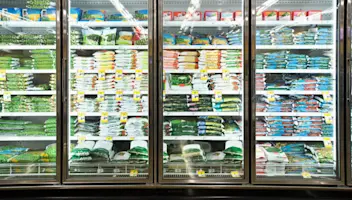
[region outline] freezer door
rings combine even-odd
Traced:
[[[243,40],[245,33],[244,10],[249,8],[244,2],[236,0],[215,1],[207,0],[178,1],[164,0],[158,9],[160,29],[159,34],[159,49],[161,57],[159,69],[161,79],[159,84],[161,103],[159,125],[159,176],[162,183],[187,183],[191,184],[208,183],[236,183],[245,182],[247,175],[245,171],[248,156],[248,152],[244,147],[247,142],[245,134],[247,130],[244,126],[245,94],[245,65],[244,54],[246,47]]]
[[[152,1],[144,0],[129,1],[105,0],[100,1],[88,0],[70,0],[66,8],[68,13],[68,34],[66,43],[69,48],[65,50],[68,61],[67,72],[67,85],[65,89],[68,99],[66,118],[67,122],[65,157],[65,182],[98,183],[120,182],[125,183],[149,182],[152,177],[151,171],[153,163],[152,154],[153,142],[150,138],[152,133],[150,127],[149,103],[152,102],[149,91],[149,76],[152,64],[149,41],[152,41],[150,32],[152,28]]]
[[[60,54],[58,50],[60,24],[56,22],[57,13],[55,7],[60,5],[59,3],[43,1],[1,0],[0,19],[0,92],[1,103],[0,122],[0,184],[51,184],[60,182],[60,159],[55,159],[59,156],[60,145],[57,141],[60,137],[60,116],[57,111],[60,107],[61,97],[57,91],[60,87],[56,80],[60,77]]]
[[[256,155],[252,157],[254,183],[307,184],[339,184],[340,170],[340,148],[339,121],[343,115],[339,110],[343,92],[339,92],[341,86],[339,74],[340,70],[339,53],[340,40],[337,36],[343,28],[339,22],[341,15],[339,4],[336,0],[323,0],[319,1],[309,0],[277,0],[271,1],[253,0],[253,20],[255,24],[252,37],[255,48],[253,53],[255,61],[251,67],[255,72],[253,79],[255,94],[255,104],[253,112],[255,116],[252,121],[254,127],[253,136],[255,140],[253,146],[253,153]]]

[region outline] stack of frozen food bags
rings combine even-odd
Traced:
[[[320,96],[315,96],[315,98],[319,103],[319,111],[325,113],[329,113],[333,110],[333,106],[332,97],[329,97],[332,99],[323,98],[325,97],[321,98]]]
[[[308,116],[306,117],[297,117],[295,121],[295,131],[294,136],[322,136],[322,126],[324,122],[323,123],[322,117],[312,117]]]
[[[92,159],[91,152],[93,149],[95,145],[95,141],[83,141],[81,142],[80,142],[72,149],[71,154],[71,161],[74,162],[84,162],[91,161]]]
[[[241,75],[239,74],[230,74],[228,80],[224,80],[224,79],[221,74],[213,74],[215,75],[211,75],[209,79],[209,89],[212,90],[232,90],[237,91],[241,89]]]
[[[171,130],[172,132],[171,125],[170,121],[164,120],[163,125],[163,136],[171,136]]]
[[[319,27],[315,28],[311,28],[313,29],[312,31],[316,32],[315,43],[317,45],[331,45],[333,42],[333,34],[332,36],[333,30],[331,28]]]
[[[256,30],[256,44],[259,45],[271,45],[272,43],[272,39],[271,41],[272,36],[271,34],[271,30]]]
[[[55,6],[55,1],[49,0],[39,0],[41,1],[33,0],[27,0],[26,2],[26,6],[27,8],[40,9],[44,9],[48,8],[52,6]]]
[[[286,68],[289,69],[306,69],[307,67],[308,62],[307,61],[308,56],[304,54],[287,54],[287,64]]]
[[[294,100],[286,96],[282,96],[275,95],[271,96],[263,96],[261,100],[267,103],[266,113],[267,112],[292,112]]]
[[[45,45],[55,45],[56,41],[56,35],[54,34],[46,34],[42,35],[42,44]]]
[[[256,90],[258,91],[262,91],[266,89],[266,75],[263,73],[264,74],[256,73]]]
[[[148,163],[149,156],[148,151],[148,145],[147,141],[132,141],[130,144],[130,150],[128,150],[128,153],[130,153],[129,162],[131,163],[144,164]]]
[[[256,123],[256,132],[255,130],[256,136],[267,136],[268,132],[267,124],[266,121],[265,121],[262,119],[257,118]]]
[[[57,128],[57,121],[56,117],[50,117],[52,118],[48,118],[44,123],[44,129],[46,136],[56,136]]]
[[[242,120],[236,119],[233,117],[225,117],[224,120],[224,132],[225,136],[242,136]]]
[[[34,87],[33,84],[33,74],[6,74],[6,82],[0,82],[0,86],[2,90],[15,91],[24,91],[29,90],[29,89]]]
[[[98,80],[96,82],[95,89],[99,91],[103,91],[114,90],[115,88],[115,74],[105,74],[104,80],[99,80],[99,77]]]
[[[294,29],[286,27],[282,27],[284,28],[274,29],[271,31],[272,39],[272,44],[275,45],[293,45],[293,38]]]
[[[286,69],[287,60],[286,59],[288,52],[284,51],[278,51],[280,52],[266,53],[264,55],[264,60],[265,68],[268,69]]]
[[[15,135],[20,136],[55,136],[56,134],[56,124],[53,128],[55,129],[53,131],[48,133],[48,135],[44,129],[43,124],[37,124],[32,123],[28,124],[25,124],[24,127],[23,131],[20,132]]]
[[[198,131],[197,120],[196,120],[192,118],[176,118],[170,120],[170,127],[168,130],[171,136],[198,136]]]
[[[116,68],[127,69],[136,69],[137,63],[137,57],[136,59],[137,51],[135,50],[116,50],[115,58],[115,62]]]
[[[97,111],[100,112],[115,112],[119,111],[118,101],[117,103],[115,96],[105,95],[104,100],[99,102],[98,100],[97,104],[98,108]]]
[[[163,50],[163,68],[166,69],[177,69],[178,67],[178,60],[179,52],[174,50]]]
[[[302,90],[307,91],[314,90],[312,91],[318,90],[318,80],[313,77],[309,76],[306,76],[306,77],[294,79],[290,81],[290,89],[293,90]]]
[[[256,54],[256,69],[264,69],[265,67],[264,61],[265,57],[264,54]]]
[[[148,108],[149,104],[148,105],[149,99],[148,101],[148,96],[142,96],[141,100],[142,108],[142,112],[148,112]]]
[[[1,56],[0,59],[0,69],[16,69],[20,67],[20,60],[19,58],[15,58],[10,56]]]
[[[94,69],[94,57],[78,56],[76,54],[72,54],[73,66],[74,69],[79,69],[90,70]]]
[[[149,122],[147,118],[139,117],[133,117],[128,119],[126,124],[125,126],[126,134],[129,136],[148,136],[149,134]]]
[[[83,102],[79,102],[75,101],[73,103],[73,112],[95,112],[96,110],[96,106],[95,108],[96,103],[96,99],[94,98],[89,98],[85,97]]]
[[[263,150],[260,146],[257,145],[256,148],[256,174],[258,175],[262,175],[266,174],[266,164],[267,160],[265,154]]]
[[[178,58],[178,68],[181,69],[197,69],[198,67],[198,52],[196,51],[181,51]]]
[[[197,101],[192,101],[192,99],[191,95],[187,95],[187,103],[188,111],[197,112],[205,112],[212,111],[212,107],[211,98],[212,100],[211,96],[199,96],[199,100]]]
[[[225,163],[238,164],[242,164],[243,158],[243,145],[241,141],[227,141],[225,144],[225,148],[223,152],[226,154],[224,159]]]
[[[220,63],[221,69],[235,69],[242,68],[242,54],[241,50],[221,50],[221,56]]]
[[[31,112],[55,112],[56,108],[56,99],[54,94],[53,96],[49,97],[34,97],[30,98],[30,102],[29,105],[31,109],[30,113]]]
[[[239,97],[235,96],[223,96],[221,100],[219,101],[218,101],[214,98],[211,100],[214,113],[215,112],[237,112],[241,111],[242,106],[241,105],[241,100]]]
[[[281,175],[285,174],[285,166],[288,162],[288,159],[286,154],[279,148],[273,146],[265,145],[265,144],[256,148],[261,148],[261,149],[264,153],[267,161],[266,164],[266,171],[267,175],[273,175],[278,174],[276,175]]]
[[[140,51],[136,53],[136,68],[139,69],[148,69],[148,51]]]
[[[73,78],[73,82],[72,85],[74,90],[77,91],[89,91],[96,90],[96,83],[98,79],[98,78],[97,74],[85,74],[81,77],[77,77]]]
[[[87,118],[84,123],[79,123],[78,120],[76,120],[75,129],[74,128],[75,136],[96,136],[100,134],[98,134],[99,128],[99,122],[91,120],[87,120]]]
[[[203,76],[199,73],[197,73],[193,75],[192,80],[192,88],[193,90],[202,91],[206,91],[210,90],[208,88],[208,75],[206,75],[206,77],[201,77]]]
[[[140,78],[142,80],[135,80],[134,89],[136,89],[142,91],[148,91],[149,86],[148,81],[148,74],[142,74]]]
[[[16,34],[1,34],[0,37],[0,44],[6,45],[17,44],[21,44],[20,36]]]
[[[326,91],[333,90],[333,80],[331,76],[315,76],[316,82],[317,80],[317,85],[318,85],[316,89],[320,91],[324,91],[324,90]]]
[[[273,116],[269,116],[265,118],[265,120],[267,124],[268,131],[267,136],[292,136],[294,132],[294,121],[293,117],[285,116],[279,116],[271,117]]]
[[[52,74],[51,73],[49,82],[50,90],[56,90],[56,74]]]
[[[115,69],[115,53],[112,51],[100,51],[93,53],[93,54],[95,62],[94,67],[100,70],[111,70]]]
[[[132,45],[133,33],[134,32],[124,31],[120,31],[118,34],[118,39],[117,37],[116,44],[119,45]]]
[[[105,162],[110,161],[114,154],[114,151],[112,150],[113,146],[113,141],[99,140],[98,140],[94,146],[90,154],[92,157],[92,161],[95,162]]]
[[[52,50],[32,50],[30,51],[31,55],[30,55],[33,60],[33,63],[34,69],[56,69],[56,51]]]
[[[120,111],[127,112],[142,112],[143,110],[143,106],[140,100],[138,101],[137,101],[131,96],[123,96],[123,98],[121,102],[119,103],[120,105]]]
[[[190,163],[205,162],[206,160],[205,152],[203,150],[199,144],[189,144],[182,147],[182,157],[184,158],[185,162]]]
[[[220,117],[214,116],[201,116],[197,118],[199,119],[198,120],[197,124],[198,128],[198,134],[201,136],[223,136],[224,134],[224,119]]]
[[[226,32],[226,37],[228,41],[228,44],[231,45],[241,45],[242,43],[242,30],[240,29],[236,29],[238,30],[233,30],[227,33]]]
[[[295,34],[294,35],[294,43],[297,45],[314,45],[315,43],[315,38],[316,34],[310,30],[306,31],[299,32]]]
[[[188,74],[168,74],[168,77],[170,90],[192,90],[192,75]]]
[[[21,135],[26,124],[32,124],[32,122],[30,121],[16,120],[0,119],[0,132],[1,136],[10,135]]]
[[[186,96],[182,95],[167,95],[165,98],[163,106],[164,106],[164,111],[169,112],[175,112],[188,111],[188,107],[187,104],[188,102]]]
[[[330,64],[331,58],[329,57],[324,56],[322,57],[309,57],[308,60],[308,69],[330,69],[331,67],[331,62]]]
[[[291,98],[295,100],[294,105],[294,112],[318,112],[320,111],[319,106],[320,108],[320,102],[313,96],[295,95]]]
[[[333,137],[334,127],[333,122],[328,121],[328,118],[327,117],[323,117],[321,118],[322,122],[322,137]]]
[[[219,69],[220,63],[220,51],[218,50],[202,50],[200,51],[199,52],[199,58],[198,56],[199,61],[198,63],[199,69]]]
[[[123,80],[116,80],[115,83],[115,89],[118,90],[127,91],[131,91],[136,88],[135,87],[137,84],[135,80],[135,75],[133,74],[123,74],[122,79]]]
[[[72,45],[81,45],[83,39],[82,36],[81,31],[77,30],[71,30],[70,35],[71,46]]]
[[[108,116],[108,122],[106,123],[104,123],[101,121],[100,120],[98,136],[126,136],[126,133],[124,129],[125,126],[126,125],[120,122],[120,117],[118,116]]]

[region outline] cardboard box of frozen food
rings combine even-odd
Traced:
[[[191,14],[192,13],[188,13],[186,14],[186,18],[191,21],[201,21],[202,19],[202,12],[198,11],[195,11],[195,12]]]
[[[310,10],[308,11],[307,12],[307,17],[309,21],[317,21],[322,20],[322,10]]]
[[[234,14],[235,21],[242,21],[242,11],[235,11]]]
[[[300,11],[292,11],[292,20],[295,21],[305,21],[307,20],[306,13],[307,12],[303,11],[299,10]]]
[[[216,11],[205,11],[204,14],[204,21],[218,21],[219,19],[219,13]]]
[[[186,19],[186,12],[182,11],[183,12],[173,12],[173,17],[174,21],[182,21]]]
[[[171,11],[163,11],[163,20],[168,21],[172,21],[173,19],[173,12]]]
[[[234,13],[229,11],[223,11],[225,12],[221,12],[221,21],[234,21]]]
[[[292,20],[292,16],[290,15],[292,15],[291,11],[278,11],[278,20],[281,21],[290,21]]]
[[[278,17],[276,16],[278,16],[277,13],[278,15],[277,11],[264,11],[263,14],[263,21],[276,21]]]

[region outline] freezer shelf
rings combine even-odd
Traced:
[[[148,116],[148,113],[144,112],[128,112],[128,116]],[[93,116],[100,117],[102,114],[98,112],[81,112],[85,114],[85,116]],[[111,116],[120,116],[121,112],[108,112],[108,115]],[[70,116],[78,116],[78,112],[72,112],[71,111]]]
[[[334,138],[330,137],[324,137],[306,136],[256,136],[256,140],[259,141],[324,141],[328,140],[329,141],[334,141]]]
[[[56,48],[56,46],[54,45],[0,45],[0,49],[5,50],[47,50],[45,49],[50,50],[55,50]]]
[[[54,136],[0,136],[0,141],[55,141],[56,139],[56,137]]]
[[[31,178],[37,177],[35,176],[42,177],[55,176],[56,170],[56,163],[1,163],[0,166],[0,177],[8,177],[11,179],[13,178],[18,179],[16,178],[21,179],[25,177],[33,177]]]
[[[124,50],[128,49],[133,50],[148,50],[148,46],[146,45],[115,45],[111,46],[105,45],[72,45],[71,48],[73,50]]]

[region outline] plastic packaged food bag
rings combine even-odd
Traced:
[[[101,37],[102,31],[98,30],[87,29],[83,29],[82,31],[83,39],[83,45],[99,45],[99,42]]]

